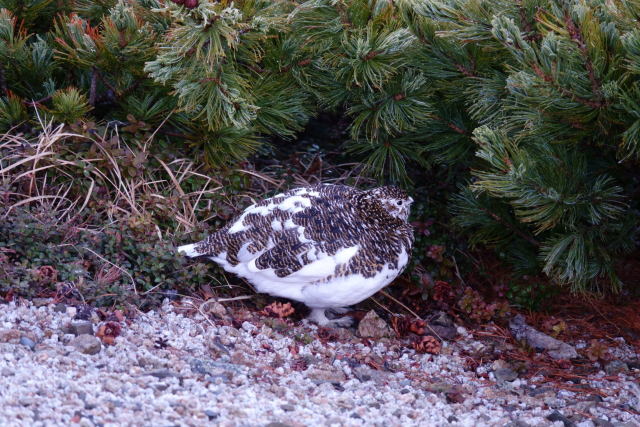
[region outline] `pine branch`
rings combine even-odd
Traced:
[[[579,103],[591,108],[598,109],[605,107],[609,105],[608,101],[600,99],[596,101],[579,96],[575,94],[569,90],[559,85],[552,76],[544,72],[536,63],[532,63],[531,66],[536,75],[552,86],[556,90],[564,96],[573,100]]]
[[[496,214],[481,206],[477,206],[480,209],[493,219],[513,232],[531,244],[536,247],[540,247],[540,243],[534,238],[511,224],[507,221],[506,221]]]
[[[434,114],[430,116],[435,120],[443,123],[448,127],[453,130],[457,133],[463,135],[469,135],[471,134],[467,131],[461,128],[455,124],[447,121],[441,117],[437,115]]]
[[[609,105],[602,98],[602,84],[595,73],[592,61],[582,35],[580,31],[571,17],[568,12],[565,11],[565,15],[564,20],[569,34],[571,38],[577,45],[583,57],[591,84],[593,93],[597,96],[600,107]]]
[[[28,101],[24,100],[23,103],[28,106],[33,107],[37,107],[44,103],[49,101],[52,99],[52,95],[50,95],[43,98],[33,101]]]
[[[6,96],[8,94],[8,90],[5,77],[4,65],[0,63],[0,93]]]

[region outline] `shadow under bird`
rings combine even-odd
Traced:
[[[401,189],[391,186],[362,190],[347,186],[327,184],[293,189],[251,205],[226,225],[200,242],[179,247],[178,251],[189,257],[203,257],[213,260],[229,272],[234,273],[250,282],[258,292],[299,301],[311,308],[309,319],[321,325],[346,326],[353,320],[347,317],[329,320],[326,315],[326,309],[339,314],[346,312],[346,308],[371,296],[394,280],[407,265],[413,242],[413,230],[407,220],[412,199]]]

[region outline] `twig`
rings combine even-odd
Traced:
[[[371,297],[370,299],[380,307],[382,308],[390,314],[393,315],[396,313],[394,313],[388,308],[376,300],[375,298]]]
[[[404,304],[389,294],[385,291],[380,291],[380,293],[381,293],[395,302],[406,310],[411,314],[417,319],[422,320],[420,316],[419,316],[413,311]],[[425,323],[427,327],[431,332],[435,334],[435,335],[440,341],[444,341],[442,337],[426,322]]]
[[[451,257],[453,260],[455,271],[456,276],[464,286],[467,286],[466,283],[462,277],[459,270],[455,256],[452,255]]]
[[[52,96],[50,95],[48,96],[47,96],[38,100],[30,101],[23,101],[24,104],[28,106],[35,107],[39,105],[52,99]]]
[[[4,95],[8,94],[8,89],[6,83],[4,68],[3,64],[0,64],[0,92]]]
[[[143,146],[143,151],[147,152],[147,147],[148,145],[155,136],[157,132],[158,132],[171,116],[175,111],[175,109],[170,112],[156,128],[145,142]]]
[[[96,68],[97,67],[92,67],[92,71],[90,87],[90,92],[89,99],[88,101],[91,106],[95,107],[96,97],[97,74]]]
[[[493,219],[509,229],[533,245],[539,248],[540,244],[537,240],[515,227],[511,224],[504,220],[498,215],[492,212],[485,208],[479,207],[483,211]]]
[[[90,252],[97,257],[107,263],[113,266],[129,277],[131,281],[133,288],[135,294],[138,295],[137,288],[134,280],[130,273],[123,269],[119,266],[113,263],[94,251],[87,247],[83,247],[81,246],[78,248],[84,249]]]

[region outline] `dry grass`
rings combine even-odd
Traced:
[[[6,203],[5,217],[21,205],[56,213],[57,221],[67,221],[76,216],[84,216],[87,208],[99,206],[107,221],[116,222],[123,218],[150,216],[155,219],[160,215],[173,220],[175,226],[172,230],[162,229],[156,225],[158,235],[162,238],[164,233],[178,234],[192,231],[199,222],[209,219],[205,213],[215,212],[218,200],[223,197],[223,183],[201,171],[204,169],[188,159],[180,158],[166,162],[149,151],[149,144],[136,143],[131,147],[116,133],[89,137],[65,131],[64,126],[54,126],[50,123],[42,125],[43,130],[37,138],[31,140],[22,136],[8,134],[0,135],[0,188],[7,190],[0,194]],[[133,175],[126,170],[125,163],[131,159],[143,159]],[[72,146],[91,146],[93,150],[83,153],[73,152]],[[186,190],[188,181],[196,181],[198,189],[194,191]]]

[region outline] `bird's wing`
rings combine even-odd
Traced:
[[[246,267],[246,274],[260,278],[282,282],[310,283],[323,279],[335,273],[340,267],[347,264],[360,250],[364,234],[360,228],[354,207],[341,188],[318,187],[299,189],[264,201],[248,209],[234,222],[227,229],[228,236],[233,237],[241,241],[236,250],[226,254],[227,258],[234,264],[239,263]]]

